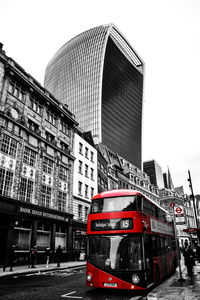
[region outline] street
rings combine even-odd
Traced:
[[[63,270],[51,270],[43,273],[39,272],[34,274],[14,275],[8,278],[1,278],[0,287],[1,292],[0,299],[7,300],[38,300],[36,299],[44,300],[51,299],[55,300],[60,299],[83,299],[108,300],[121,299],[126,300],[130,299],[134,300],[141,299],[146,299],[145,295],[142,295],[134,291],[128,291],[94,289],[90,289],[85,286],[85,267],[79,267]]]

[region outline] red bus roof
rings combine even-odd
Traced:
[[[141,195],[142,193],[135,190],[121,189],[114,189],[112,190],[106,191],[98,194],[93,197],[92,200],[100,198],[114,197],[121,196],[123,193],[123,196],[136,195]]]
[[[115,189],[107,191],[98,194],[93,197],[92,200],[93,200],[101,198],[113,197],[124,196],[139,195],[143,195],[149,201],[153,204],[160,208],[162,210],[166,213],[169,214],[169,212],[162,207],[157,203],[154,201],[150,199],[145,195],[141,192],[136,190],[122,189]]]

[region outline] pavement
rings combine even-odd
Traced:
[[[181,267],[176,269],[176,271],[174,275],[169,278],[148,294],[147,297],[148,300],[200,300],[200,263],[196,262],[195,261],[196,265],[194,266],[192,278],[188,277],[186,267],[184,266],[184,262],[182,258],[181,261]]]
[[[166,280],[147,295],[147,300],[200,300],[200,263],[196,262],[192,278],[188,277],[186,268],[184,265],[183,259],[181,259],[181,266],[176,270],[175,274]],[[41,272],[45,272],[51,270],[59,270],[78,267],[85,266],[87,262],[83,261],[72,261],[70,262],[63,262],[59,268],[58,268],[56,263],[50,263],[47,268],[45,264],[37,265],[36,264],[36,268],[29,268],[26,266],[14,266],[12,272],[9,271],[8,267],[4,273],[2,268],[0,270],[0,278],[20,275],[21,274],[29,274]]]
[[[41,273],[44,272],[51,270],[59,270],[84,266],[86,265],[86,262],[84,261],[72,261],[70,262],[62,262],[60,263],[60,267],[57,267],[57,263],[50,263],[48,267],[46,267],[46,264],[36,264],[35,268],[28,268],[28,266],[27,265],[23,266],[15,266],[13,267],[13,271],[9,271],[9,270],[11,268],[7,267],[5,273],[1,267],[0,272],[0,278],[4,277],[8,277],[22,274],[29,274],[41,272]]]

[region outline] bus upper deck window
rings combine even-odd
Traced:
[[[99,205],[96,203],[94,203],[92,207],[92,213],[96,213],[99,212]]]

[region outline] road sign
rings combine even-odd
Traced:
[[[183,211],[181,207],[177,207],[175,210],[177,214],[181,214],[182,212]]]
[[[172,202],[170,203],[170,207],[174,208],[175,204],[176,203]]]

